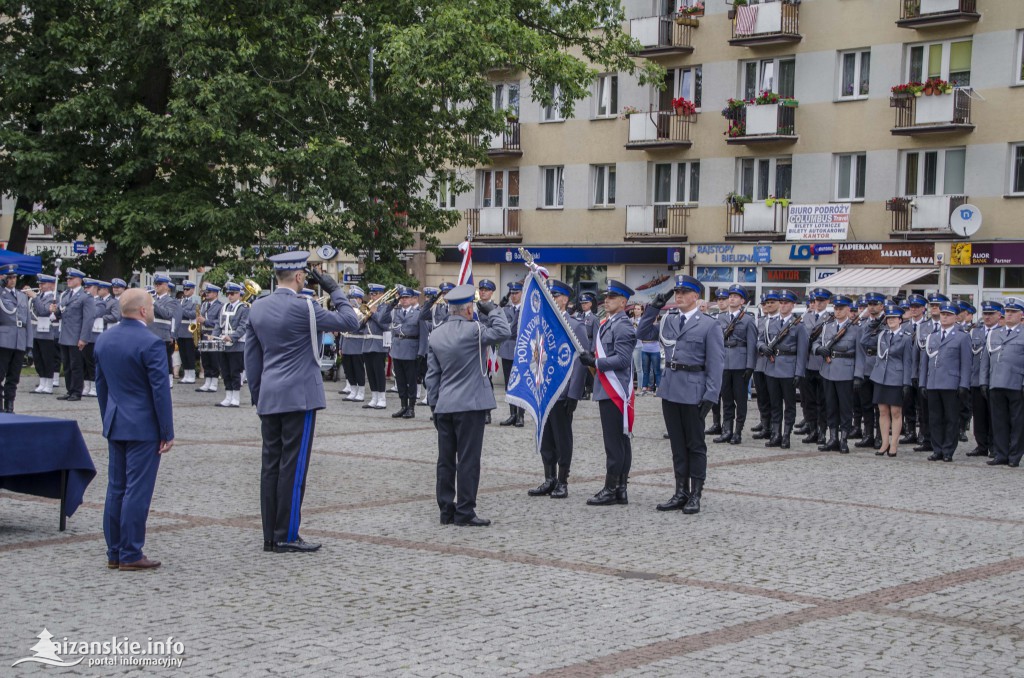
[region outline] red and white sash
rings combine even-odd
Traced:
[[[630,373],[628,379],[628,391],[623,387],[614,371],[604,372],[598,368],[596,373],[603,387],[611,400],[623,414],[623,434],[631,435],[634,422],[635,410],[635,393],[633,385],[632,371],[633,367],[631,357],[629,367]],[[601,339],[599,327],[598,332],[598,339],[595,343],[595,355],[598,360],[607,357]],[[609,319],[604,319],[601,324],[602,328]]]

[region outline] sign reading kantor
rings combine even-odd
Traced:
[[[833,203],[831,204],[791,204],[789,208],[786,236],[786,240],[830,241],[847,239],[851,207],[851,203]]]

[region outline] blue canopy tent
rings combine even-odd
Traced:
[[[42,270],[42,261],[40,257],[22,254],[0,249],[0,265],[11,264],[17,264],[19,275],[38,275]]]

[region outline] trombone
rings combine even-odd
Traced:
[[[362,303],[358,308],[354,309],[359,319],[360,324],[365,324],[380,305],[389,303],[398,297],[400,287],[396,286],[385,293],[380,297],[367,303],[367,302]]]

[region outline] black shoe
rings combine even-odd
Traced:
[[[586,501],[587,505],[596,506],[600,506],[613,505],[617,504],[617,495],[618,477],[611,474],[606,474],[605,486],[595,495]]]
[[[528,496],[541,496],[550,495],[557,485],[556,466],[544,464],[545,481],[541,485],[536,488],[528,490]]]
[[[848,439],[857,438],[863,438],[864,436],[863,431],[860,425],[857,425],[853,430],[848,433]]]
[[[278,553],[295,552],[305,552],[303,553],[315,552],[321,548],[321,544],[306,542],[303,539],[299,538],[291,542],[276,542],[274,546],[274,552]]]
[[[988,450],[983,450],[979,447],[975,447],[973,450],[966,453],[966,457],[973,457],[988,456],[989,453]]]
[[[1011,468],[1016,468],[1020,466],[1020,462],[1010,462],[1006,465]]]
[[[830,429],[828,441],[826,442],[823,435],[821,441],[817,448],[818,451],[827,452],[839,452],[840,446],[836,429]]]
[[[985,462],[988,466],[1009,465],[1009,460],[991,459]]]
[[[81,396],[76,394],[74,395],[70,395],[65,399],[69,402],[76,402],[81,400]]]
[[[951,456],[944,456],[942,459],[943,462],[951,462],[953,461],[953,457]]]
[[[739,429],[733,434],[728,442],[733,445],[737,445],[742,443],[742,435]]]
[[[470,521],[460,522],[457,521],[453,523],[458,526],[479,527],[485,527],[491,525],[491,521],[487,519],[480,518],[476,516],[469,520]]]
[[[880,435],[875,437],[874,442],[874,449],[876,450],[880,449],[882,444]]]
[[[751,430],[754,433],[760,432],[764,429],[764,425],[763,422],[761,422],[754,426]]]
[[[492,423],[491,420],[491,414],[490,410],[487,410],[485,414],[485,425],[488,425]]]
[[[928,442],[923,442],[919,445],[914,447],[912,451],[919,452],[930,452],[934,450],[933,446]]]
[[[404,412],[401,417],[407,419],[415,418],[415,405],[410,405]]]
[[[616,489],[616,500],[618,504],[624,505],[628,504],[628,494],[627,490],[628,478],[628,474],[624,474],[619,477],[618,485]]]
[[[927,459],[929,461],[940,461],[945,457],[941,453],[934,451]]]
[[[450,525],[454,524],[454,519],[453,515],[441,514],[440,517],[440,525]]]
[[[403,418],[408,410],[408,405],[403,404],[401,408],[390,416],[393,418]]]
[[[70,398],[70,394],[64,394],[66,395],[57,396],[56,399],[58,400],[65,401],[69,399]]]
[[[802,421],[793,427],[793,433],[799,435],[804,435],[808,433],[811,429],[809,429],[806,422]]]
[[[847,433],[840,431],[838,438],[838,452],[842,454],[847,454],[850,452],[848,442],[849,437]]]
[[[805,437],[801,439],[801,443],[808,444],[813,444],[819,442],[819,434],[817,429],[810,429]]]
[[[685,515],[691,515],[699,513],[701,508],[700,505],[704,480],[690,478],[691,488],[690,494],[687,502],[682,511]]]
[[[568,497],[567,482],[562,480],[557,480],[556,483],[555,489],[551,492],[549,496],[556,499],[563,499]]]
[[[670,439],[670,435],[668,433],[664,433],[662,437],[664,438],[662,439]]]
[[[716,435],[721,434],[723,430],[721,425],[716,424],[711,427],[706,429],[704,433],[706,435]]]
[[[769,439],[771,436],[770,430],[763,428],[752,434],[751,438],[755,440]]]
[[[865,437],[854,444],[854,447],[859,448],[866,448],[874,446],[874,437]]]
[[[507,426],[511,426],[515,424],[518,417],[513,413],[506,419],[499,422],[499,426],[505,427]]]
[[[266,539],[263,543],[263,552],[274,552],[274,545],[273,541],[266,541]]]
[[[907,433],[900,437],[898,442],[902,445],[916,443],[917,441],[917,436],[913,433]]]
[[[780,447],[782,442],[782,435],[781,430],[774,430],[774,428],[771,432],[771,438],[763,445],[767,448],[776,447]]]
[[[965,429],[962,429],[959,434],[959,438],[958,438],[960,442],[968,442],[969,439],[967,433]]]
[[[676,488],[675,492],[669,500],[656,506],[657,511],[665,512],[683,509],[689,499],[688,478],[684,478],[676,477]]]
[[[790,449],[791,445],[791,431],[787,430],[783,435],[781,439],[780,447],[783,449]]]
[[[728,424],[720,430],[721,435],[718,436],[712,439],[712,442],[717,443],[725,443],[729,442],[732,438],[733,434],[733,428],[731,424]]]
[[[525,410],[519,409],[517,414],[516,419],[513,425],[514,427],[519,428],[524,427]]]

